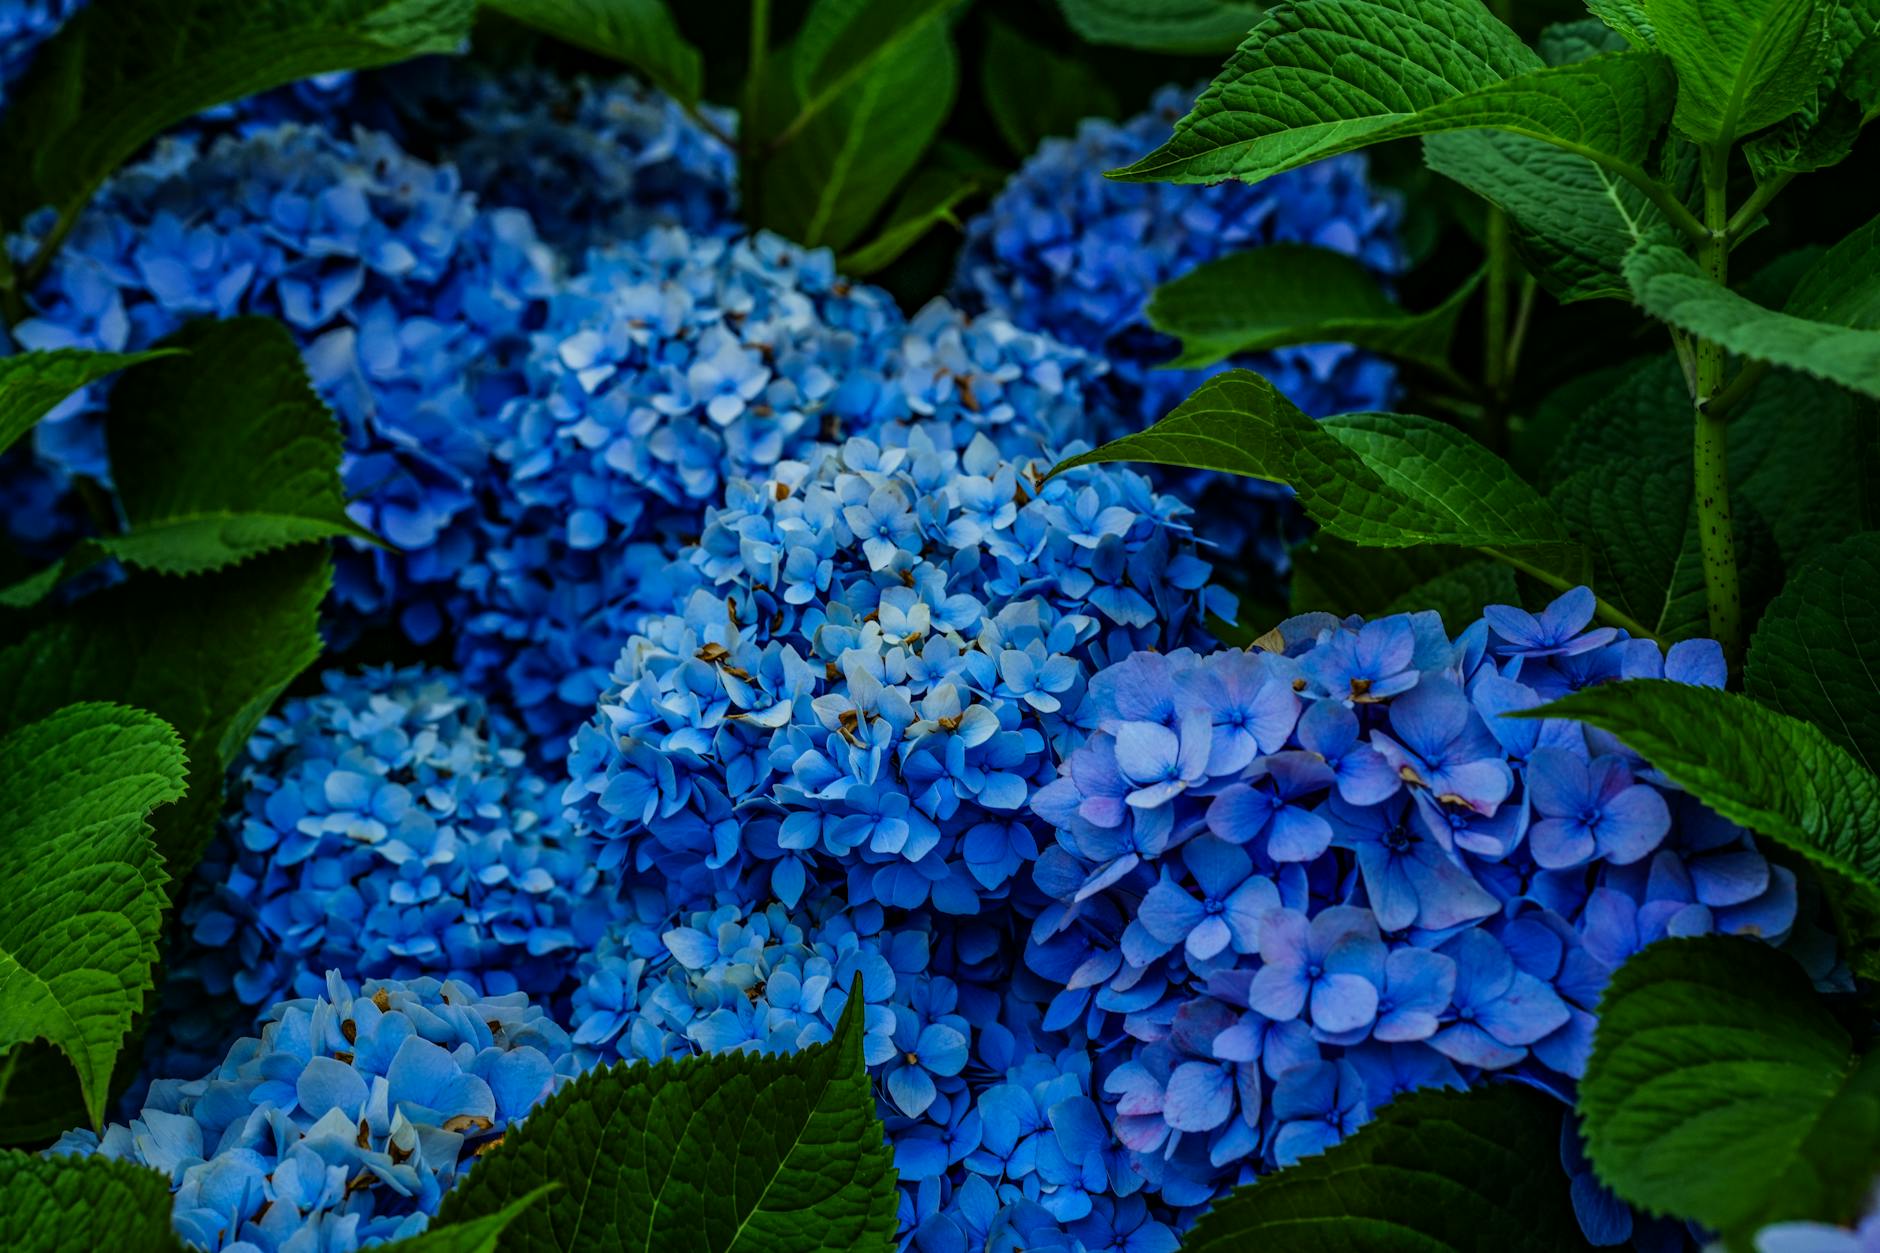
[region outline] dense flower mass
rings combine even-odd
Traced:
[[[257,1010],[285,997],[317,995],[328,969],[367,979],[428,975],[465,979],[487,992],[521,991],[537,1004],[551,1006],[571,975],[576,952],[591,945],[599,930],[590,847],[562,816],[557,789],[527,768],[519,732],[451,677],[420,669],[377,669],[358,674],[329,671],[320,695],[291,699],[261,724],[232,777],[231,817],[199,869],[181,916],[190,939],[168,973],[166,1027],[175,1055],[216,1056]]]
[[[905,439],[911,423],[942,442],[987,430],[1006,448],[1031,452],[1075,436],[1099,362],[993,318],[970,320],[939,303],[906,322],[885,293],[841,279],[827,251],[807,251],[765,234],[734,240],[655,229],[632,247],[591,254],[587,269],[557,292],[527,365],[527,392],[504,408],[489,437],[501,465],[485,559],[465,575],[463,664],[472,680],[506,690],[545,744],[552,746],[588,716],[638,615],[675,607],[662,566],[704,530],[706,508],[722,500],[729,480],[761,480],[824,440],[864,433],[884,442]],[[912,485],[909,508],[925,489]]]
[[[944,426],[921,424],[898,429],[904,448],[857,437],[803,462],[780,462],[766,480],[738,480],[668,581],[682,593],[624,647],[611,689],[572,746],[568,800],[603,842],[602,867],[624,864],[706,890],[755,876],[759,889],[794,904],[812,876],[846,874],[848,899],[969,914],[1003,895],[1036,851],[1024,810],[1031,789],[1082,736],[1076,713],[1092,661],[1132,647],[1178,644],[1198,627],[1209,566],[1195,552],[1178,503],[1153,493],[1141,475],[1104,466],[1042,481],[1051,458],[1005,459],[983,433],[957,444],[937,438]]]
[[[1205,262],[1263,244],[1296,243],[1328,248],[1358,258],[1382,277],[1402,264],[1395,238],[1396,204],[1368,186],[1363,156],[1337,157],[1252,185],[1229,181],[1207,186],[1115,181],[1104,172],[1132,163],[1164,141],[1194,96],[1172,86],[1159,91],[1148,111],[1122,124],[1096,119],[1083,121],[1074,138],[1047,139],[984,213],[969,222],[955,282],[962,301],[1107,358],[1115,400],[1114,428],[1092,433],[1106,438],[1140,428],[1164,414],[1194,389],[1206,373],[1155,369],[1174,355],[1174,342],[1150,329],[1144,312],[1154,289]],[[1385,407],[1394,380],[1389,364],[1345,346],[1315,346],[1264,354],[1248,362],[1313,416]]]
[[[1043,1021],[1050,1029],[1079,1024],[1119,1060],[1102,1081],[1104,1105],[1135,1165],[1173,1206],[1198,1205],[1235,1180],[1323,1150],[1404,1090],[1505,1072],[1562,1092],[1584,1071],[1600,989],[1624,958],[1657,938],[1721,932],[1782,939],[1796,918],[1795,877],[1760,856],[1748,835],[1678,793],[1612,738],[1574,723],[1515,716],[1573,690],[1622,677],[1659,677],[1720,686],[1722,653],[1707,640],[1659,648],[1589,624],[1594,602],[1582,588],[1537,615],[1498,606],[1452,642],[1435,614],[1402,615],[1364,623],[1311,614],[1285,623],[1254,652],[1136,654],[1092,679],[1082,716],[1094,732],[1031,803],[1058,831],[1033,868],[1037,885],[1054,902],[1037,917],[1025,961],[1060,988]]]
[[[521,993],[483,997],[465,983],[428,978],[365,982],[358,992],[335,972],[327,975],[318,994],[273,1005],[262,1017],[257,1035],[239,1040],[215,1067],[200,1078],[159,1080],[137,1116],[98,1135],[88,1131],[68,1132],[51,1151],[133,1161],[167,1175],[175,1195],[173,1221],[181,1237],[198,1248],[280,1253],[344,1253],[418,1233],[482,1146],[497,1138],[576,1071],[568,1036]]]

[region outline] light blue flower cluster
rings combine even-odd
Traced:
[[[477,540],[471,512],[490,454],[476,433],[475,414],[498,407],[513,389],[507,355],[550,292],[554,260],[519,210],[480,211],[452,171],[413,160],[385,138],[364,131],[345,141],[320,130],[284,125],[241,138],[167,140],[150,159],[119,174],[88,209],[31,300],[32,314],[13,329],[23,348],[79,347],[114,351],[146,347],[190,318],[260,312],[279,317],[303,342],[311,378],[340,416],[347,449],[342,468],[354,519],[401,551],[359,550],[340,568],[337,589],[342,602],[368,614],[396,606],[413,637],[426,639],[440,627],[433,588],[455,577]],[[34,434],[40,455],[70,473],[108,478],[93,387],[39,424]],[[29,224],[29,238],[50,227],[43,216]]]
[[[1433,612],[1362,622],[1312,614],[1285,622],[1253,652],[1136,654],[1091,679],[1083,717],[1095,730],[1031,804],[1058,832],[1032,868],[1037,886],[1054,902],[1038,916],[1025,962],[1060,988],[1043,1019],[1047,1029],[1081,1028],[1115,1063],[1100,1086],[1118,1138],[1168,1205],[1200,1205],[1228,1185],[1325,1149],[1402,1091],[1503,1072],[1564,1093],[1584,1070],[1599,992],[1625,958],[1660,936],[1728,932],[1781,940],[1796,919],[1795,877],[1761,857],[1748,834],[1701,808],[1610,737],[1572,722],[1515,716],[1566,693],[1609,680],[1651,676],[1721,686],[1722,653],[1708,640],[1660,648],[1590,624],[1594,600],[1581,588],[1536,615],[1496,606],[1452,642]]]
[[[1174,342],[1149,328],[1144,310],[1156,287],[1223,255],[1271,243],[1311,244],[1357,257],[1383,277],[1401,268],[1395,234],[1397,203],[1368,186],[1363,156],[1336,157],[1250,186],[1231,181],[1205,186],[1114,181],[1104,172],[1132,162],[1164,141],[1195,96],[1171,85],[1156,94],[1149,111],[1120,124],[1101,119],[1084,120],[1074,138],[1047,139],[984,213],[969,221],[955,281],[962,302],[1106,357],[1115,398],[1113,428],[1090,433],[1100,439],[1134,431],[1159,418],[1193,390],[1209,372],[1156,370],[1174,354]],[[1282,349],[1246,361],[1313,416],[1385,407],[1394,386],[1389,364],[1344,345]]]
[[[584,965],[585,979],[574,1000],[575,1043],[590,1060],[647,1060],[731,1051],[788,1052],[829,1038],[858,976],[867,997],[865,1051],[900,1176],[902,1238],[923,1251],[1005,1248],[1010,1237],[1023,1237],[1023,1248],[1126,1248],[1146,1253],[1173,1253],[1173,1216],[1139,1195],[1144,1183],[1114,1146],[1093,1092],[1094,1058],[1085,1046],[1039,1028],[1041,988],[1011,961],[1021,944],[1005,922],[896,912],[896,921],[878,904],[848,906],[841,891],[820,891],[797,907],[724,905],[711,911],[666,913],[663,892],[648,888],[637,894],[634,919],[619,926]]]
[[[153,1068],[169,1073],[183,1066],[177,1056],[217,1056],[258,1009],[284,997],[316,995],[328,969],[356,978],[435,976],[465,979],[489,992],[523,992],[536,1003],[553,1008],[571,978],[576,955],[595,941],[603,924],[590,845],[563,817],[556,790],[527,767],[518,732],[451,677],[426,670],[380,668],[357,674],[329,670],[321,694],[289,700],[259,727],[232,774],[231,817],[195,874],[181,917],[189,938],[167,971],[166,1047],[175,1051]]]
[[[1041,482],[1053,457],[1006,459],[984,433],[957,445],[940,439],[945,423],[891,428],[900,448],[857,437],[805,460],[779,462],[765,480],[736,480],[670,576],[672,613],[651,618],[620,654],[612,688],[572,743],[568,800],[602,843],[601,866],[650,870],[705,894],[735,885],[794,904],[811,878],[845,877],[847,901],[968,914],[1001,897],[1037,849],[1025,808],[1032,788],[1082,736],[1077,713],[1088,669],[1114,653],[1196,639],[1209,567],[1194,550],[1179,506],[1130,470],[1097,466]]]
[[[656,228],[633,247],[591,254],[587,270],[558,290],[527,365],[527,393],[505,407],[488,435],[501,465],[484,559],[465,573],[461,662],[472,681],[507,692],[544,744],[554,746],[591,714],[611,666],[641,613],[675,607],[662,567],[702,531],[706,508],[722,500],[728,480],[761,479],[821,441],[865,432],[887,442],[905,439],[911,422],[941,441],[985,429],[1009,449],[1032,451],[1066,438],[1084,423],[1085,396],[1101,364],[994,318],[968,319],[941,303],[905,322],[886,293],[841,279],[828,251],[807,251],[766,233],[735,240]]]
[[[242,1039],[201,1079],[157,1081],[137,1117],[97,1135],[88,1130],[68,1132],[51,1151],[56,1154],[96,1155],[143,1164],[169,1177],[175,1195],[173,1221],[178,1233],[195,1248],[246,1253],[345,1253],[418,1233],[474,1156],[576,1072],[569,1037],[521,993],[484,997],[462,981],[366,981],[359,992],[333,971],[313,997],[283,1001],[266,1011],[256,1036]]]

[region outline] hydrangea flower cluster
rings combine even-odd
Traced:
[[[612,687],[572,744],[568,801],[601,842],[600,865],[649,871],[704,894],[730,887],[795,904],[811,877],[846,875],[846,900],[968,914],[1001,897],[1037,849],[1024,809],[1031,789],[1082,736],[1076,713],[1092,662],[1128,648],[1178,644],[1199,626],[1209,568],[1186,533],[1183,507],[1128,470],[1100,466],[1041,482],[1053,458],[1005,459],[984,433],[954,445],[925,423],[893,430],[905,447],[856,437],[807,461],[780,461],[766,480],[737,480],[667,581],[681,591],[621,652]]]
[[[1594,600],[1580,588],[1538,615],[1496,606],[1452,642],[1435,613],[1400,615],[1366,623],[1313,614],[1284,623],[1253,652],[1135,654],[1092,679],[1083,714],[1095,731],[1031,804],[1058,832],[1032,868],[1036,884],[1054,902],[1037,917],[1025,961],[1060,989],[1043,1019],[1048,1029],[1078,1025],[1119,1060],[1101,1082],[1105,1108],[1133,1163],[1174,1207],[1202,1203],[1226,1185],[1326,1148],[1403,1090],[1509,1073],[1562,1092],[1584,1071],[1599,991],[1624,958],[1661,936],[1726,932],[1782,939],[1796,917],[1795,877],[1761,857],[1748,834],[1701,808],[1610,737],[1572,722],[1517,717],[1553,698],[1608,680],[1650,676],[1721,686],[1722,653],[1709,641],[1659,647],[1590,625]]]
[[[1195,389],[1208,372],[1155,369],[1174,355],[1175,343],[1148,327],[1145,311],[1154,288],[1224,255],[1273,242],[1325,247],[1358,258],[1383,277],[1402,266],[1394,232],[1399,207],[1369,186],[1363,156],[1341,156],[1250,185],[1229,181],[1207,186],[1121,182],[1103,176],[1158,146],[1186,113],[1195,93],[1170,85],[1157,93],[1147,111],[1121,124],[1102,119],[1085,120],[1074,138],[1048,138],[987,209],[969,223],[955,281],[963,305],[990,311],[1109,360],[1115,428],[1092,433],[1102,439],[1133,431],[1159,418]],[[1386,407],[1395,378],[1389,364],[1344,345],[1288,348],[1248,360],[1306,412],[1315,415]]]
[[[34,51],[51,34],[80,6],[83,0],[0,0],[0,110],[5,106],[7,85],[25,71]]]
[[[945,440],[970,429],[992,431],[1006,447],[1034,452],[1082,426],[1086,390],[1101,364],[994,318],[971,320],[939,303],[906,322],[885,292],[841,279],[828,251],[807,251],[765,233],[738,240],[700,236],[657,228],[632,247],[591,254],[587,270],[556,293],[527,365],[527,392],[504,408],[489,437],[501,465],[484,559],[465,574],[461,662],[473,681],[506,691],[545,745],[556,745],[588,716],[639,613],[673,607],[660,570],[683,545],[696,539],[730,479],[762,479],[821,440],[868,432],[886,441],[911,420]]]
[[[422,640],[438,630],[436,603],[424,590],[453,577],[472,549],[475,488],[487,476],[488,450],[475,433],[474,414],[498,406],[515,385],[506,375],[507,358],[549,294],[554,260],[519,210],[480,210],[450,169],[415,161],[382,136],[363,131],[346,141],[320,130],[285,124],[245,137],[167,140],[148,161],[123,171],[88,208],[13,333],[21,347],[121,350],[146,347],[191,317],[260,312],[278,317],[301,339],[312,380],[340,416],[347,449],[341,468],[356,521],[402,550],[397,556],[361,551],[339,571],[341,601],[366,613],[398,604],[407,630]],[[107,479],[94,387],[40,423],[34,434],[41,455],[68,472]],[[29,223],[28,238],[50,227],[43,216]]]
[[[603,926],[589,844],[563,817],[557,789],[527,767],[520,734],[451,676],[426,670],[379,668],[356,674],[329,670],[321,694],[289,700],[262,722],[232,774],[230,818],[200,866],[180,917],[189,938],[167,975],[166,1044],[178,1056],[215,1057],[258,1009],[285,997],[318,995],[324,971],[338,969],[357,979],[435,975],[465,979],[488,992],[523,992],[535,1003],[552,1008],[570,979],[577,952],[591,945]],[[181,1061],[165,1059],[161,1072],[181,1070]]]
[[[365,982],[358,993],[334,971],[316,996],[282,1001],[265,1013],[256,1036],[239,1040],[215,1068],[196,1080],[159,1080],[137,1116],[98,1135],[88,1130],[68,1132],[51,1151],[56,1154],[96,1155],[145,1165],[169,1177],[175,1196],[173,1221],[181,1237],[199,1248],[254,1250],[258,1253],[345,1253],[418,1233],[474,1156],[576,1072],[569,1037],[522,993],[482,997],[465,983],[432,979]]]

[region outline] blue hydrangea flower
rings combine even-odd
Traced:
[[[1205,1203],[1226,1186],[1325,1149],[1403,1091],[1508,1073],[1563,1094],[1584,1070],[1601,990],[1621,962],[1659,937],[1724,932],[1782,940],[1796,921],[1795,878],[1760,855],[1749,835],[1685,796],[1617,741],[1572,722],[1512,718],[1564,692],[1641,673],[1720,682],[1715,645],[1688,645],[1667,658],[1654,644],[1591,625],[1575,592],[1536,615],[1501,606],[1451,640],[1433,613],[1364,622],[1310,614],[1281,624],[1256,651],[1137,653],[1091,676],[1077,715],[1086,733],[1030,804],[1055,830],[1030,872],[1047,905],[1016,893],[1034,914],[1025,963],[1056,991],[1040,1022],[1048,1030],[1082,1033],[1102,1055],[1101,1109],[1151,1195],[1176,1208]]]
[[[335,587],[341,603],[363,614],[399,609],[406,630],[422,641],[440,630],[439,600],[479,542],[473,514],[479,488],[490,476],[490,448],[477,432],[475,414],[498,407],[517,386],[508,375],[509,356],[549,295],[554,260],[520,210],[480,210],[451,169],[421,163],[368,131],[345,141],[319,130],[284,124],[241,138],[165,140],[149,159],[118,174],[89,206],[13,332],[22,348],[143,348],[193,317],[257,312],[279,317],[303,343],[311,380],[339,415],[346,448],[342,469],[354,519],[400,551],[346,549]],[[109,479],[96,411],[102,386],[75,397],[34,429],[38,455],[65,472]],[[19,248],[50,227],[43,215],[30,221]]]
[[[0,110],[5,106],[7,85],[23,73],[39,45],[80,7],[84,0],[3,0],[0,4]]]
[[[132,1161],[168,1175],[175,1197],[172,1221],[183,1240],[203,1250],[235,1248],[281,1253],[313,1248],[344,1253],[422,1232],[438,1203],[476,1155],[576,1072],[568,1036],[522,993],[485,997],[462,981],[366,981],[358,993],[334,971],[328,973],[315,996],[279,1002],[262,1015],[257,1034],[239,1041],[199,1079],[160,1079],[135,1117],[98,1135],[88,1130],[67,1132],[50,1152]]]
[[[465,979],[490,992],[519,992],[551,1005],[571,979],[577,954],[597,940],[602,920],[589,842],[563,818],[556,790],[527,767],[518,732],[450,676],[418,669],[325,673],[323,694],[290,700],[262,722],[233,772],[230,818],[198,870],[181,915],[189,939],[168,970],[176,1044],[220,1051],[228,1021],[210,1009],[250,1013],[288,995],[316,995],[329,968],[363,979],[428,975]]]
[[[1153,494],[1140,475],[1107,467],[1040,481],[1052,457],[1006,459],[983,433],[952,446],[922,423],[889,432],[904,448],[859,438],[817,450],[814,462],[780,462],[765,481],[736,481],[667,582],[678,591],[673,608],[627,642],[597,716],[573,741],[567,799],[602,841],[601,865],[650,870],[709,890],[747,880],[793,903],[807,875],[846,874],[850,901],[968,913],[1003,895],[1036,837],[1017,831],[1031,789],[1083,735],[1077,713],[1092,660],[1141,644],[1178,642],[1198,627],[1207,572],[1181,523],[1182,507]],[[988,481],[1015,507],[964,534],[958,525]],[[1089,536],[1083,518],[1106,514],[1102,536]]]

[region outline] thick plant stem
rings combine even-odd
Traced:
[[[1733,672],[1741,664],[1742,638],[1739,575],[1729,491],[1727,414],[1714,403],[1724,388],[1725,353],[1718,343],[1700,338],[1695,341],[1694,401],[1695,419],[1693,454],[1699,529],[1710,631],[1723,650]],[[1712,236],[1699,249],[1698,261],[1708,275],[1720,284],[1727,283],[1729,250],[1725,178],[1727,153],[1707,152],[1704,157],[1705,220]]]

